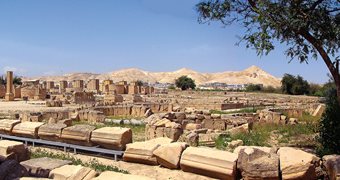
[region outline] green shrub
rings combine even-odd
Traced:
[[[337,98],[336,91],[335,89],[330,89],[332,90],[329,90],[326,96],[326,107],[325,112],[322,117],[320,123],[320,127],[319,140],[321,144],[321,146],[319,149],[319,153],[320,155],[329,154],[340,154],[340,109]]]

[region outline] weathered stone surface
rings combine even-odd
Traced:
[[[9,134],[11,134],[14,126],[20,123],[20,120],[13,120],[3,119],[5,120],[0,120],[0,133]]]
[[[47,124],[43,125],[39,128],[38,135],[40,138],[41,139],[53,141],[59,141],[62,133],[62,130],[68,126],[64,124],[60,124],[58,123],[56,124]]]
[[[186,118],[186,114],[183,112],[175,112],[174,114],[176,119],[181,120],[187,119]]]
[[[162,145],[153,152],[153,153],[156,157],[158,163],[164,167],[171,169],[178,169],[179,167],[180,158],[182,153],[188,145],[185,143],[170,143],[172,144],[168,144]]]
[[[16,160],[8,160],[0,164],[0,180],[11,180],[22,177],[27,176],[28,176],[28,173],[24,167],[19,164]]]
[[[281,147],[278,152],[280,159],[280,166],[282,174],[282,178],[286,180],[297,179],[305,180],[312,179],[316,179],[315,166],[316,168],[315,164],[319,159],[314,155],[294,148],[286,147]]]
[[[23,177],[21,178],[17,178],[14,180],[49,180],[51,179],[45,178],[41,178],[27,177]]]
[[[239,154],[241,150],[248,148],[258,149],[267,153],[272,153],[270,152],[275,153],[276,151],[276,150],[272,148],[267,147],[255,146],[240,146],[236,148],[235,148],[234,152],[235,154]]]
[[[320,104],[317,108],[313,113],[313,116],[322,116],[323,112],[324,113],[326,106],[324,104]]]
[[[159,146],[166,144],[170,144],[173,140],[172,140],[168,138],[157,138],[148,141],[142,142],[136,142],[131,144],[127,144],[125,154],[124,152],[123,160],[129,162],[134,162],[144,164],[154,165],[158,165],[157,160],[153,153]]]
[[[209,133],[205,134],[198,134],[199,138],[198,139],[198,144],[202,145],[203,146],[207,146],[211,147],[215,146],[215,142],[217,138],[222,134],[220,133]]]
[[[43,125],[45,123],[39,122],[23,122],[14,126],[12,133],[17,136],[27,137],[32,138],[38,138],[38,131],[39,127]]]
[[[117,150],[123,150],[126,148],[126,144],[132,143],[132,132],[130,128],[112,127],[105,127],[92,131],[91,140],[93,142],[105,148]]]
[[[327,155],[322,158],[323,160],[323,165],[325,169],[327,172],[328,176],[330,180],[340,180],[340,155]]]
[[[68,143],[74,144],[87,146],[91,146],[92,144],[90,140],[91,132],[96,129],[95,128],[94,126],[86,125],[73,125],[75,126],[68,127],[63,130],[61,136],[62,140]]]
[[[87,180],[91,179],[95,177],[97,173],[93,170],[89,168],[83,167],[79,165],[80,166],[70,165],[66,165],[55,169],[50,172],[49,177],[55,180]]]
[[[24,167],[25,167],[27,171],[28,171],[30,176],[35,177],[37,177],[48,178],[51,170],[61,167],[65,165],[69,165],[73,162],[70,161],[54,159],[43,157],[45,158],[32,159],[25,161],[21,162],[20,164]]]
[[[202,128],[201,124],[190,123],[186,125],[185,128],[187,130],[192,130],[201,129]]]
[[[24,145],[22,142],[11,141],[7,140],[0,140],[0,162],[9,159],[13,159],[19,162],[29,159],[29,154],[28,150]]]
[[[241,140],[233,140],[235,141],[231,141],[230,144],[229,142],[227,148],[225,149],[229,150],[233,150],[238,147],[241,146],[243,146],[243,141]]]
[[[233,128],[228,130],[229,133],[231,134],[235,134],[243,132],[248,132],[248,124],[244,124],[244,125]]]
[[[232,180],[236,178],[236,168],[237,154],[231,153],[226,151],[222,151],[208,148],[204,148],[188,147],[183,153],[181,158],[180,165],[182,170],[187,172],[191,172],[208,176],[214,178]]]
[[[152,180],[152,178],[149,178],[144,176],[134,175],[118,173],[116,172],[107,171],[102,173],[99,176],[91,180]]]
[[[153,124],[153,126],[158,127],[165,127],[166,124],[171,123],[171,121],[167,119],[163,118],[163,119],[158,121]]]
[[[241,149],[238,156],[237,167],[241,173],[243,178],[246,179],[259,179],[278,180],[279,178],[279,158],[277,154],[275,153],[270,153],[263,151],[258,148],[246,147],[248,148],[245,148]]]

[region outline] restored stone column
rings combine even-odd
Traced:
[[[6,82],[6,91],[5,100],[8,101],[12,101],[14,100],[13,85],[13,72],[11,71],[7,71]]]

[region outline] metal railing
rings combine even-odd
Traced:
[[[59,147],[63,147],[65,153],[67,150],[67,148],[72,149],[75,154],[77,153],[77,150],[81,150],[91,152],[102,153],[111,155],[115,155],[114,156],[115,161],[117,161],[118,156],[122,156],[124,153],[124,151],[119,151],[101,148],[99,148],[99,146],[90,147],[77,145],[60,142],[51,141],[39,139],[28,138],[13,136],[8,135],[0,134],[0,138],[1,140],[4,139],[15,140],[19,141],[24,142],[27,147],[28,143],[31,143],[34,148],[35,146],[35,144],[40,144],[54,146]]]

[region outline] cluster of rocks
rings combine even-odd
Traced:
[[[39,138],[45,140],[63,142],[85,146],[89,146],[98,145],[102,147],[117,150],[124,150],[126,145],[127,144],[132,142],[132,132],[130,128],[112,127],[105,127],[97,129],[93,126],[89,125],[79,125],[69,126],[70,124],[66,121],[60,121],[57,123],[51,123],[45,124],[42,122],[21,122],[18,120],[0,120],[0,133],[23,137],[33,138],[37,139]]]
[[[340,177],[340,155],[326,156],[322,160],[314,155],[295,148],[287,147],[282,147],[279,149],[265,147],[247,146],[239,146],[233,152],[223,151],[205,147],[190,147],[185,143],[174,142],[168,138],[157,138],[147,141],[128,144],[123,160],[128,162],[132,162],[150,165],[160,165],[166,168],[173,169],[180,169],[184,171],[203,175],[214,178],[223,179],[235,179],[237,178],[250,179],[316,179],[322,177],[329,177],[329,179],[335,179]],[[323,169],[326,173],[324,174],[320,173]]]
[[[0,140],[0,180],[26,180],[39,179],[72,180],[101,180],[124,179],[138,179],[147,180],[151,178],[141,176],[131,175],[107,171],[100,174],[94,170],[90,168],[79,165],[72,165],[72,161],[55,159],[45,157],[34,159],[29,159],[29,152],[27,148],[20,142],[4,140]]]
[[[208,111],[192,111],[187,110],[186,112],[178,112],[164,113],[154,114],[148,117],[145,121],[147,123],[145,128],[146,138],[148,140],[160,137],[166,137],[171,139],[175,141],[183,141],[188,143],[192,146],[196,146],[199,144],[209,145],[213,146],[217,137],[222,134],[227,132],[234,133],[245,131],[248,131],[248,123],[252,123],[254,118],[254,114],[235,114],[231,115],[225,114],[212,114]]]

